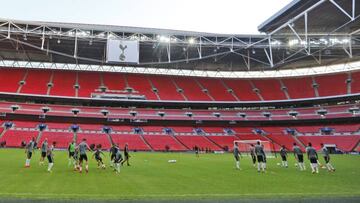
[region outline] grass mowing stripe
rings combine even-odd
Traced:
[[[256,196],[258,198],[256,193],[251,193],[253,194],[173,194],[171,195],[167,194],[145,195],[136,195],[130,196],[126,195],[126,197],[130,197],[134,198],[141,197],[139,198],[158,197],[232,197],[230,196],[237,197],[252,197]],[[70,194],[66,194],[44,193],[40,194],[26,193],[0,193],[0,196],[15,196],[34,197],[32,196],[39,197],[49,197],[53,196],[74,197],[99,197],[97,196],[106,197],[123,197],[120,195],[116,195],[88,194],[75,194],[77,193]],[[263,193],[260,195],[265,196],[264,198],[275,196],[293,196],[297,197],[304,196],[338,196],[336,197],[345,196],[351,196],[355,197],[360,196],[360,193],[304,193]]]

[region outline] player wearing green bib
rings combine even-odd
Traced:
[[[75,152],[76,145],[74,141],[73,141],[69,144],[68,149],[68,161],[69,159],[68,165],[70,166],[72,163]]]

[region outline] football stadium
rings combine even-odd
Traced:
[[[360,2],[356,0],[293,0],[282,9],[274,13],[257,26],[258,34],[221,34],[204,32],[94,24],[16,20],[0,18],[0,202],[63,202],[100,202],[107,201],[146,202],[360,202]]]

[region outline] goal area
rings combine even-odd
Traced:
[[[271,146],[272,146],[270,142],[269,141],[255,140],[235,140],[234,143],[234,147],[236,143],[237,143],[239,151],[243,154],[251,156],[250,155],[251,144],[255,146],[259,141],[262,146],[263,146],[266,157],[275,157],[275,155],[271,149],[272,149]]]

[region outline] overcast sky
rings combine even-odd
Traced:
[[[183,30],[207,32],[235,34],[258,34],[257,27],[259,25],[286,5],[292,0],[5,0],[1,2],[1,18],[25,20],[64,22],[70,22],[96,24],[104,24],[143,27],[159,28]]]

